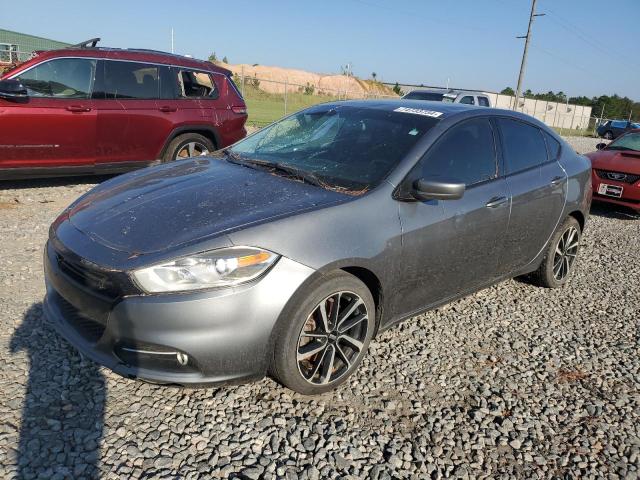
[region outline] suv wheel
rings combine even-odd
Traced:
[[[612,131],[606,131],[604,134],[604,138],[608,140],[612,140],[613,139],[613,135]]]
[[[271,372],[278,381],[294,391],[307,395],[319,394],[335,388],[346,380],[357,368],[365,354],[374,332],[375,322],[375,305],[370,291],[359,279],[342,271],[323,276],[305,288],[302,299],[292,308],[283,325],[279,328],[275,342]]]
[[[532,274],[532,279],[535,284],[545,287],[554,288],[561,286],[567,281],[573,269],[577,256],[581,234],[580,226],[577,220],[572,217],[568,217],[559,229],[555,233],[550,243],[544,258],[538,270]]]
[[[165,162],[180,160],[203,155],[206,155],[215,150],[215,146],[209,139],[202,135],[195,133],[188,133],[177,136],[173,141],[172,139],[165,153],[163,160]]]

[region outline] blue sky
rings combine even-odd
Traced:
[[[448,2],[429,0],[328,0],[315,2],[300,0],[155,1],[131,1],[111,0],[104,2],[69,0],[58,3],[24,0],[9,7],[9,0],[1,0],[0,27],[71,42],[98,36],[109,46],[170,49],[170,29],[174,27],[176,52],[205,58],[214,50],[220,58],[226,55],[231,62],[282,66],[326,73],[337,73],[341,66],[351,61],[356,75],[367,77],[374,71],[382,81],[444,86],[449,78],[451,86],[495,91],[516,84],[523,43],[515,37],[526,33],[531,0],[460,0]],[[613,12],[600,0],[539,0],[537,11],[547,15],[535,21],[524,86],[535,91],[561,90],[571,96],[619,93],[640,100],[640,0],[617,0]]]

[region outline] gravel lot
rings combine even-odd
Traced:
[[[61,209],[100,179],[88,178],[5,183],[0,188],[1,269],[0,274],[0,477],[47,478],[324,478],[508,478],[638,478],[640,466],[640,218],[628,211],[594,205],[573,279],[560,290],[544,290],[515,279],[410,320],[378,337],[355,377],[337,391],[313,399],[294,394],[268,379],[244,386],[196,390],[168,388],[123,379],[83,359],[45,323],[41,306],[43,292],[41,254],[49,225]],[[579,137],[570,141],[580,151],[592,150],[597,140]]]

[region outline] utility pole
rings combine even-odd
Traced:
[[[524,38],[525,42],[519,75],[516,89],[515,108],[517,110],[519,105],[519,101],[526,64],[528,49],[532,32],[532,25],[535,17],[546,15],[544,14],[536,14],[535,9],[537,0],[532,0],[532,3],[530,16],[527,33],[525,36],[519,36],[515,38]]]
[[[174,30],[175,29],[171,28],[171,52],[173,55],[174,51]]]

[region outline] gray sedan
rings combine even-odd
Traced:
[[[503,280],[524,274],[543,287],[558,287],[566,283],[574,267],[591,200],[590,161],[576,153],[548,127],[525,114],[460,105],[417,101],[355,101],[322,104],[289,116],[211,157],[200,157],[141,170],[106,181],[73,203],[52,225],[45,255],[47,317],[57,330],[88,357],[122,375],[160,383],[190,385],[247,381],[269,374],[291,389],[306,394],[317,394],[336,387],[355,371],[375,335],[400,321]]]

